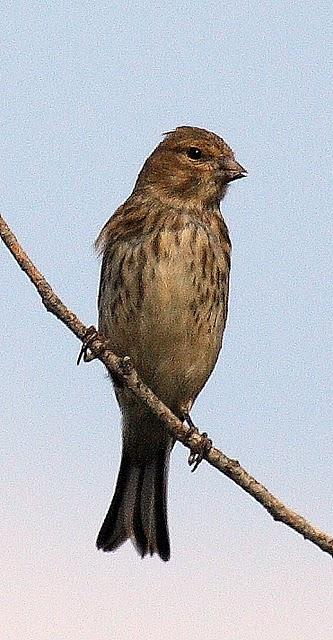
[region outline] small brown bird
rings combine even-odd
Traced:
[[[182,420],[187,417],[195,400],[214,368],[221,346],[227,315],[231,244],[227,227],[218,206],[230,182],[246,175],[246,170],[237,163],[230,147],[217,135],[200,128],[182,126],[169,133],[148,158],[140,172],[131,195],[104,226],[97,240],[97,247],[103,255],[98,303],[100,332],[109,338],[110,347],[119,356],[129,356],[140,376],[159,398]],[[113,499],[97,539],[97,547],[112,552],[130,537],[141,556],[157,553],[164,560],[169,560],[170,554],[166,502],[169,459],[174,441],[158,418],[123,386],[114,381],[115,392],[123,415],[123,445],[120,469]]]

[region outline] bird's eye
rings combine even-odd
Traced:
[[[193,160],[198,160],[202,158],[202,152],[199,148],[195,147],[190,147],[186,152],[188,157]]]

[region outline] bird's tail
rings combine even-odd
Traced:
[[[149,553],[152,555],[157,552],[164,561],[170,560],[170,547],[167,520],[167,481],[170,450],[170,446],[162,448],[151,461],[138,465],[133,463],[129,455],[123,450],[116,488],[110,507],[103,523],[96,542],[97,547],[106,551],[113,551],[130,538],[142,557]]]

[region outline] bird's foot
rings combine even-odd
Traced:
[[[82,341],[82,346],[79,353],[77,360],[77,365],[79,365],[83,357],[83,362],[91,362],[95,357],[89,350],[89,346],[92,340],[97,337],[98,333],[94,326],[90,326],[87,331]]]
[[[193,472],[196,470],[203,459],[205,454],[211,449],[212,445],[212,440],[208,436],[207,432],[200,434],[198,429],[190,417],[189,413],[185,413],[184,418],[189,426],[186,436],[186,442],[195,434],[200,436],[200,440],[198,444],[191,446],[191,450],[188,459],[188,464],[193,467],[191,470]]]
[[[212,447],[212,440],[208,436],[207,432],[203,432],[200,436],[200,442],[194,447],[192,447],[189,456],[188,460],[188,464],[192,467],[191,471],[194,472],[202,461],[205,455]]]

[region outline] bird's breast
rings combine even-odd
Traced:
[[[133,243],[119,243],[114,252],[110,266],[105,274],[105,285],[100,304],[100,330],[110,336],[114,350],[120,355],[129,355],[144,380],[170,405],[171,401],[168,395],[171,385],[178,389],[181,385],[186,395],[196,395],[206,381],[215,363],[221,344],[227,309],[229,263],[220,241],[198,224],[188,224],[179,229],[160,229]]]

